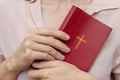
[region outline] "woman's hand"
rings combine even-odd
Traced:
[[[29,32],[25,39],[20,46],[16,51],[16,52],[11,55],[5,62],[7,67],[10,71],[21,71],[26,69],[34,62],[32,61],[39,60],[51,60],[58,59],[63,60],[64,58],[64,57],[59,51],[67,53],[71,50],[65,45],[65,44],[60,41],[61,40],[68,40],[69,38],[69,36],[65,33],[61,31],[46,29],[42,29],[36,28],[38,29],[34,29]]]
[[[33,64],[33,67],[39,69],[37,70],[33,70],[29,71],[28,75],[33,78],[35,78],[39,80],[98,80],[98,79],[87,73],[82,71],[73,65],[62,61],[56,60],[52,61],[47,61],[36,63]]]

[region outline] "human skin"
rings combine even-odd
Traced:
[[[17,77],[20,72],[26,69],[31,66],[32,63],[36,60],[54,60],[58,59],[60,60],[64,60],[65,57],[59,52],[59,51],[67,53],[71,50],[62,42],[59,40],[67,40],[65,41],[69,40],[70,36],[65,33],[61,31],[50,29],[46,29],[40,28],[42,29],[34,28],[36,29],[31,29],[28,33],[24,40],[15,52],[1,64],[0,65],[0,80],[6,80],[10,79],[12,80],[16,80]]]
[[[47,61],[36,63],[33,64],[33,67],[37,69],[36,70],[32,70],[28,72],[28,74],[29,76],[38,80],[100,80],[94,76],[91,76],[93,75],[86,73],[88,72],[85,72],[79,69],[75,66],[71,64],[67,63],[63,61],[57,60],[53,60],[55,61]]]

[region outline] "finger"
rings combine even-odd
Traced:
[[[38,29],[33,29],[32,32],[34,32],[36,34],[46,36],[52,36],[59,39],[64,40],[69,40],[70,38],[70,36],[64,32],[56,30],[50,29],[44,29],[42,28],[40,29],[36,28]]]
[[[39,79],[42,80],[52,80],[50,79]]]
[[[38,36],[37,35],[33,37],[33,40],[39,43],[40,43],[44,44],[49,45],[61,51],[68,53],[70,50],[65,44],[57,39],[56,39],[52,37]]]
[[[44,69],[40,70],[32,70],[28,72],[28,76],[32,78],[47,79],[49,76],[49,69]]]
[[[47,61],[37,62],[32,64],[33,67],[36,68],[42,69],[47,68],[60,67],[61,66],[60,62],[56,60],[57,61]]]
[[[35,51],[30,51],[26,53],[26,58],[33,61],[36,60],[55,60],[55,58],[47,53]]]
[[[42,80],[52,80],[50,79],[39,79]]]
[[[39,44],[34,42],[30,42],[30,44],[28,45],[31,49],[39,52],[43,52],[47,53],[56,58],[62,60],[64,60],[65,56],[64,58],[64,55],[63,55],[55,49],[52,47],[47,45]]]

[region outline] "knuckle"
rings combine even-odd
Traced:
[[[32,39],[36,33],[35,34],[36,30],[37,29],[31,29],[27,34],[26,39],[29,40],[27,39]]]
[[[57,58],[59,58],[57,57],[61,54],[60,53],[56,51],[52,54]]]
[[[36,41],[37,37],[36,35],[32,35],[30,39],[33,41]]]
[[[47,49],[46,52],[51,55],[57,58],[60,54],[60,53],[53,48],[51,47],[47,47],[49,48],[45,48]]]
[[[56,39],[52,38],[54,37],[49,37],[49,42],[48,43],[52,45],[54,45],[56,43]]]
[[[57,58],[58,58],[59,54],[60,56],[59,52],[58,52],[51,47],[49,48],[48,48],[46,52],[51,55]]]
[[[27,48],[25,55],[25,59],[30,60],[33,58],[32,51],[28,49]]]
[[[34,37],[33,33],[28,33],[26,39],[28,40],[33,38]]]
[[[46,50],[48,53],[53,53],[54,51],[54,49],[52,47],[48,46],[47,45]]]
[[[35,55],[31,50],[31,52],[28,56],[30,60],[34,60],[35,59]]]
[[[32,35],[29,33],[28,33],[25,38],[24,41],[24,42],[32,39]]]
[[[31,46],[31,41],[27,40],[29,41],[25,41],[24,44],[25,48],[27,48]]]
[[[45,59],[49,57],[50,56],[46,53],[45,52],[42,56],[44,60]]]

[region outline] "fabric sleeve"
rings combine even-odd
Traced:
[[[119,34],[115,34],[118,35],[118,39],[119,38],[118,41],[118,45],[113,57],[113,61],[112,72],[114,76],[115,79],[112,80],[120,80],[120,36],[119,36],[120,32],[119,33],[120,30],[120,21],[119,23],[120,19],[120,9],[119,7],[118,15],[116,17],[116,23],[113,24],[116,26],[117,26],[117,33]]]
[[[120,80],[120,74],[115,74],[115,80]]]
[[[3,62],[5,58],[4,57],[3,52],[1,48],[2,44],[2,40],[1,29],[0,30],[0,63],[2,63]],[[0,24],[1,24],[1,23],[0,22]]]
[[[2,53],[1,48],[0,50],[0,63],[2,63],[5,59]]]
[[[120,46],[118,47],[117,48],[113,57],[113,67],[112,72],[114,76],[114,79],[112,80],[120,80]]]
[[[113,68],[112,72],[118,74],[120,74],[120,46],[118,47],[117,47],[116,51],[113,57]]]

